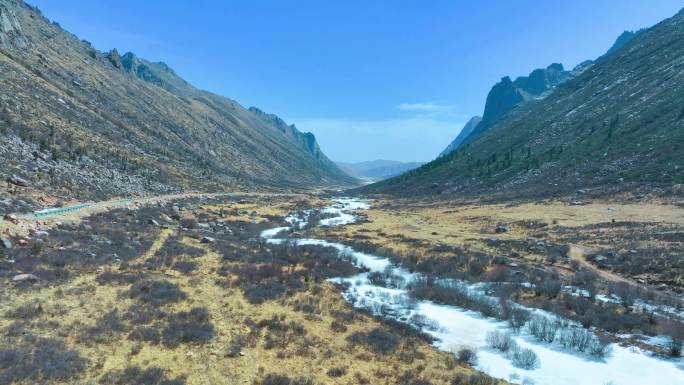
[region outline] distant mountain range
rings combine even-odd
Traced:
[[[373,161],[369,161],[354,163],[336,162],[337,166],[351,176],[361,179],[375,181],[389,178],[400,175],[408,171],[421,166],[425,162],[405,162],[386,160],[375,160]]]
[[[175,191],[182,189],[222,190],[228,187],[279,189],[297,189],[318,186],[352,186],[355,182],[322,153],[313,134],[301,132],[278,117],[254,108],[246,109],[235,101],[193,87],[164,63],[147,61],[131,53],[120,55],[118,51],[101,52],[44,17],[37,8],[16,0],[0,0],[0,138],[3,144],[0,149],[1,178],[16,175],[26,180],[31,187],[58,195],[93,197]]]
[[[484,118],[470,136],[452,152],[403,175],[364,187],[359,191],[404,194],[472,194],[502,192],[524,193],[528,196],[574,193],[577,189],[593,189],[598,192],[621,191],[643,186],[646,192],[671,191],[684,181],[684,33],[684,12],[680,13],[650,28],[622,39],[606,54],[579,73],[557,84],[541,98],[531,98],[525,102],[514,82],[500,82],[504,97],[513,96],[518,105],[502,113],[503,108],[485,109],[496,112],[485,129],[481,129]],[[498,103],[506,108],[515,103]]]

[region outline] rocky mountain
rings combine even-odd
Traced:
[[[443,156],[447,155],[457,148],[463,143],[466,138],[470,136],[477,126],[483,119],[479,116],[474,116],[466,123],[457,136],[440,154],[439,156]]]
[[[579,189],[603,192],[625,190],[635,191],[636,187],[643,186],[647,192],[661,187],[671,190],[684,181],[684,43],[684,13],[680,13],[644,31],[620,48],[599,58],[593,65],[558,86],[544,98],[521,104],[492,123],[490,127],[449,154],[401,176],[365,187],[361,191],[409,194],[469,194],[485,192],[511,192],[539,195],[571,193]]]
[[[517,77],[514,82],[508,76],[503,77],[501,81],[493,86],[487,97],[483,117],[474,128],[469,126],[470,121],[453,142],[443,150],[440,156],[446,155],[468,140],[472,139],[484,131],[494,122],[509,111],[526,101],[543,98],[557,86],[570,79],[575,77],[591,66],[595,61],[587,60],[577,65],[572,71],[566,71],[561,63],[554,63],[543,69],[534,69],[529,76]],[[606,55],[619,49],[641,33],[644,29],[634,31],[624,31],[607,51]]]
[[[388,160],[375,160],[373,161],[369,161],[354,163],[336,162],[339,168],[355,178],[374,181],[385,179],[400,175],[410,170],[420,167],[424,163],[420,162],[404,162]]]
[[[290,189],[324,186],[349,186],[355,182],[322,153],[313,134],[301,132],[277,117],[253,108],[246,109],[233,100],[195,88],[180,77],[166,64],[147,61],[131,53],[120,55],[118,51],[101,52],[44,17],[38,9],[17,0],[0,0],[0,141],[1,177],[18,176],[34,189],[65,197],[98,197],[191,189],[196,190],[223,190],[228,187]]]
[[[554,63],[545,68],[535,69],[527,76],[522,76],[512,80],[507,76],[503,77],[500,82],[494,85],[488,94],[482,118],[477,117],[470,120],[454,141],[448,145],[439,156],[447,155],[464,143],[472,139],[486,130],[499,119],[513,109],[525,102],[546,97],[555,87],[576,76],[590,66],[594,62],[586,61],[577,66],[571,71],[566,71],[561,63]],[[476,121],[475,126],[471,124]]]
[[[606,54],[609,54],[621,48],[642,32],[645,30],[643,29],[635,31],[625,31],[618,37],[614,43],[608,50]]]

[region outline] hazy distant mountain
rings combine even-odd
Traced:
[[[406,194],[432,194],[479,193],[501,191],[518,191],[533,194],[571,193],[580,188],[595,188],[599,191],[614,191],[637,185],[651,188],[684,183],[684,32],[684,13],[680,13],[640,33],[620,48],[599,58],[594,64],[575,77],[559,85],[545,98],[524,103],[495,120],[490,127],[454,151],[401,176],[364,187],[361,191]]]
[[[355,181],[340,170],[321,151],[313,134],[302,132],[278,118],[254,108],[247,109],[232,100],[195,88],[180,77],[164,63],[144,60],[131,53],[121,55],[115,50],[103,53],[46,19],[37,8],[16,0],[0,0],[0,72],[2,79],[0,90],[0,164],[11,165],[0,170],[1,179],[14,174],[26,180],[34,188],[66,196],[80,195],[103,196],[172,191],[179,189],[223,189],[227,186],[282,188],[299,188],[348,185]]]
[[[375,160],[356,163],[352,163],[336,162],[337,166],[351,176],[362,179],[373,180],[380,180],[400,175],[408,171],[416,168],[425,163],[423,162],[405,162],[386,160]]]

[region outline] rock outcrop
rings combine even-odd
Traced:
[[[444,156],[448,154],[460,146],[467,137],[470,136],[477,126],[482,120],[482,118],[478,116],[474,116],[465,124],[461,131],[458,135],[442,152],[439,156]]]

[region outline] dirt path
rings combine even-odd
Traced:
[[[602,270],[593,265],[586,260],[586,256],[594,252],[596,252],[600,249],[592,249],[584,247],[577,245],[570,245],[570,250],[568,254],[571,260],[577,261],[582,267],[586,268],[595,272],[600,276],[605,279],[609,281],[618,282],[625,282],[635,284],[635,282],[627,278],[618,275],[606,270]]]

